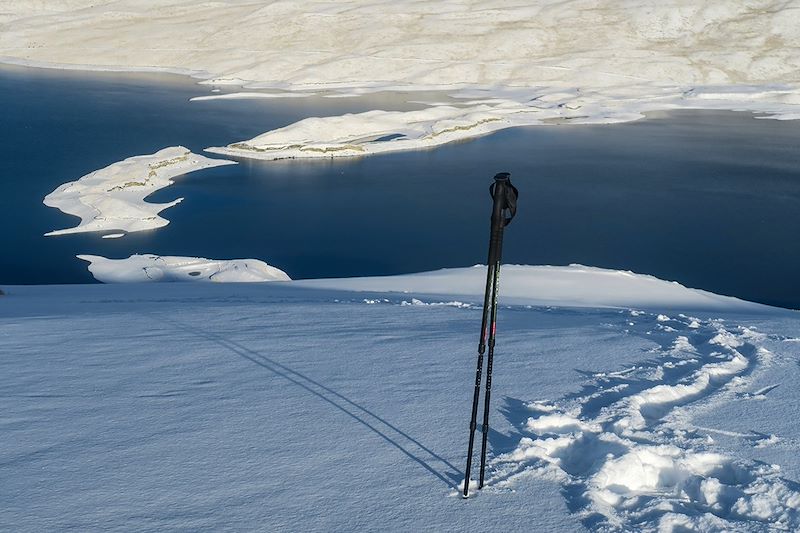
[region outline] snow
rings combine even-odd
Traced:
[[[628,373],[612,375],[599,373],[580,395],[572,395],[563,405],[564,412],[539,411],[534,404],[529,410],[540,415],[529,418],[522,428],[517,448],[495,459],[504,483],[531,475],[531,470],[557,469],[576,502],[585,497],[583,517],[598,530],[682,531],[681,527],[697,531],[756,531],[768,527],[780,530],[795,530],[800,524],[800,484],[782,478],[779,466],[739,460],[714,448],[705,430],[696,433],[685,418],[675,417],[684,405],[704,403],[713,410],[714,403],[726,401],[725,387],[739,377],[737,386],[748,383],[743,374],[758,364],[758,348],[750,329],[741,326],[732,328],[720,320],[701,321],[700,331],[689,327],[689,320],[681,324],[684,336],[672,339],[663,332],[656,358]],[[685,343],[685,338],[694,343],[692,353],[702,355],[678,372],[666,364],[678,358],[673,346]],[[649,335],[656,334],[660,316],[649,315],[646,320]],[[729,343],[714,342],[721,336],[736,340],[736,349]],[[714,351],[720,345],[726,349],[725,354]],[[747,416],[740,406],[739,416]],[[765,441],[777,444],[771,437]]]
[[[442,91],[462,102],[432,103],[425,110],[403,113],[374,110],[364,114],[310,119],[211,151],[257,158],[352,156],[429,147],[514,126],[571,123],[605,123],[635,120],[651,111],[694,108],[748,110],[767,114],[768,118],[797,119],[800,100],[800,11],[780,0],[766,0],[757,4],[686,0],[623,2],[578,0],[531,2],[449,0],[445,2],[409,1],[274,2],[225,0],[197,5],[173,0],[130,2],[61,2],[47,10],[36,0],[18,0],[1,4],[0,58],[5,62],[49,67],[190,73],[212,86],[241,86],[240,95],[210,95],[231,98],[262,93],[266,97],[293,94],[352,95],[372,91]],[[374,141],[382,135],[405,134],[395,140]]]
[[[421,111],[393,112],[375,110],[362,113],[320,118],[316,117],[307,118],[288,126],[271,131],[249,140],[230,144],[226,147],[209,147],[206,151],[227,155],[271,160],[291,158],[348,157],[433,147],[464,138],[486,134],[516,125],[528,125],[539,123],[541,118],[535,109],[508,100],[494,105],[482,105],[459,107],[443,105],[430,107]]]
[[[682,286],[676,282],[666,282],[652,276],[579,265],[557,266],[503,265],[501,269],[503,288],[503,302],[519,305],[550,305],[582,307],[670,308],[762,312],[769,312],[770,307]],[[91,255],[77,256],[91,263],[89,269],[97,280],[107,283],[121,283],[151,281],[214,281],[225,282],[290,280],[287,274],[256,259],[216,260],[202,258],[157,256],[153,254],[136,255],[117,260]],[[477,265],[464,268],[451,268],[406,275],[298,280],[291,283],[296,287],[375,292],[421,293],[432,296],[462,296],[481,297],[485,288],[486,266]],[[401,305],[422,305],[472,307],[470,303],[457,300],[428,302],[412,298],[402,301]],[[739,342],[721,333],[709,343],[725,344]],[[689,348],[687,337],[677,337],[675,350]],[[659,329],[666,329],[662,322],[673,320],[660,313],[657,318]],[[372,304],[381,303],[381,299],[364,298],[363,302]],[[687,328],[699,328],[697,321],[690,321]],[[633,316],[644,311],[631,310]]]
[[[194,97],[189,100],[191,101],[228,100],[233,99],[265,99],[288,98],[299,98],[315,96],[317,93],[309,92],[236,92],[232,93],[218,94]]]
[[[78,255],[77,257],[90,263],[88,268],[96,280],[108,283],[124,283],[182,281],[245,282],[290,281],[289,277],[286,273],[259,260],[251,259],[225,260],[213,260],[204,258],[169,256],[161,256],[153,254],[136,254],[124,259],[115,260],[93,255]]]
[[[521,101],[494,96],[489,92],[480,99],[463,98],[460,102],[432,103],[425,109],[405,112],[374,110],[362,113],[323,117],[310,117],[281,128],[266,132],[254,138],[235,142],[223,147],[208,147],[205,151],[231,156],[270,160],[293,158],[321,158],[365,156],[373,154],[430,148],[451,142],[480,136],[511,127],[567,124],[607,124],[641,119],[649,112],[687,108],[730,109],[769,113],[761,118],[791,119],[796,117],[795,88],[778,91],[768,88],[764,92],[742,91],[732,86],[729,93],[721,89],[714,93],[683,92],[679,94],[650,97],[616,95],[611,101],[604,96],[592,95],[585,89],[566,94],[560,90],[544,89],[531,90],[523,96],[515,91]]]
[[[651,280],[581,266],[563,305],[513,304],[514,282],[502,283],[486,487],[464,502],[456,491],[462,480],[481,303],[477,291],[455,299],[430,295],[434,279],[440,293],[464,292],[465,272],[486,273],[479,267],[395,278],[243,284],[131,284],[6,287],[0,306],[0,393],[1,411],[0,468],[5,490],[0,491],[0,529],[254,529],[268,523],[273,531],[485,529],[511,531],[720,531],[796,530],[800,525],[800,469],[796,461],[800,432],[787,415],[797,403],[800,349],[793,336],[800,325],[797,313],[718,297],[713,310],[661,308],[675,299],[656,292],[652,301],[638,309],[574,307],[574,294],[593,290],[598,303],[613,305],[618,293],[607,289],[604,303],[596,286],[603,278],[618,289]],[[556,287],[563,269],[539,268],[536,274],[551,273]],[[663,281],[676,294],[689,290]],[[671,317],[666,331],[661,315]]]
[[[734,298],[716,295],[705,291],[687,288],[677,283],[660,280],[652,276],[579,265],[557,266],[503,265],[501,269],[502,302],[517,305],[550,305],[584,307],[607,307],[724,310],[739,310],[757,312],[770,309],[768,307]],[[473,267],[444,269],[430,272],[380,277],[303,280],[293,281],[294,286],[373,292],[417,293],[441,296],[482,296],[485,288],[486,267],[478,265]]]
[[[143,201],[148,195],[173,183],[172,178],[186,173],[223,165],[236,164],[232,161],[213,159],[198,155],[181,146],[163,148],[154,154],[131,157],[90,173],[77,180],[63,184],[46,196],[43,203],[48,206],[57,208],[65,213],[81,218],[81,223],[76,227],[51,231],[45,234],[51,236],[85,232],[121,230],[127,233],[155,229],[167,225],[169,221],[159,216],[160,212],[181,202],[182,197],[165,204],[154,204]],[[119,238],[125,234],[111,233],[104,238]]]
[[[487,485],[465,502],[460,497],[486,266],[387,277],[288,281],[287,274],[256,259],[221,260],[143,254],[117,260],[82,254],[95,278],[120,285],[4,287],[0,294],[0,478],[0,530],[367,530],[602,531],[752,531],[800,529],[800,434],[796,422],[800,375],[797,313],[712,294],[643,275],[586,266],[503,266]],[[748,3],[677,0],[663,2],[507,1],[502,0],[281,2],[223,0],[198,4],[179,1],[0,0],[0,54],[3,62],[57,68],[176,72],[194,75],[210,86],[242,86],[242,91],[195,98],[345,97],[376,91],[438,91],[442,97],[417,111],[384,111],[311,118],[209,151],[264,159],[353,156],[430,147],[511,127],[628,122],[654,111],[691,108],[748,110],[781,120],[800,118],[800,8],[776,0]],[[205,158],[179,146],[112,164],[56,189],[44,203],[81,218],[79,226],[47,235],[103,230],[107,239],[168,224],[158,213],[180,201],[157,205],[143,200],[179,174],[234,162]],[[284,283],[129,284],[146,281],[279,281]]]

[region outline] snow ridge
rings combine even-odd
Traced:
[[[595,373],[581,392],[556,402],[537,401],[525,403],[507,398],[506,416],[519,430],[519,441],[513,449],[492,459],[489,486],[496,490],[511,488],[527,475],[555,476],[561,483],[570,508],[579,514],[587,527],[602,531],[731,531],[796,530],[800,525],[800,484],[782,478],[777,465],[741,461],[718,452],[709,433],[686,422],[690,417],[680,416],[686,406],[707,407],[735,396],[759,363],[769,362],[769,352],[758,344],[762,336],[749,328],[728,326],[721,320],[701,320],[681,315],[677,318],[633,312],[627,325],[638,328],[661,344],[650,361],[620,371]],[[761,447],[778,441],[775,436],[764,435],[752,443]]]

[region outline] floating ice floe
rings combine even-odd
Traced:
[[[236,163],[232,161],[208,158],[193,153],[182,145],[163,149],[153,154],[131,157],[88,174],[76,181],[65,183],[46,196],[43,203],[48,206],[57,208],[66,213],[81,218],[81,223],[76,227],[47,232],[48,236],[97,231],[115,231],[106,238],[117,238],[121,236],[120,231],[127,233],[158,228],[167,225],[169,221],[159,216],[160,212],[181,202],[182,198],[163,204],[148,203],[143,200],[156,191],[172,184],[172,178],[197,170]]]
[[[289,281],[289,277],[285,272],[262,261],[253,259],[217,260],[193,257],[165,256],[150,254],[136,254],[127,258],[115,260],[93,255],[78,255],[77,257],[90,263],[89,270],[97,280],[106,283],[164,282],[170,281],[250,282]]]

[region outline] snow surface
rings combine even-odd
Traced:
[[[770,312],[772,308],[763,305],[685,287],[676,282],[667,282],[652,276],[579,265],[555,266],[503,265],[500,269],[505,302],[519,305],[550,305],[580,307],[655,307],[663,309],[739,310],[753,312]],[[215,281],[219,282],[286,281],[290,279],[286,273],[257,259],[217,260],[201,258],[160,256],[153,254],[136,255],[116,260],[93,255],[77,256],[90,263],[89,270],[97,280],[107,283],[130,283],[154,281]],[[486,265],[463,268],[452,268],[406,275],[298,280],[292,284],[298,287],[354,291],[415,293],[437,295],[481,297],[485,289]],[[470,306],[458,300],[436,304]],[[657,321],[663,323],[671,321],[666,315],[658,314]],[[414,298],[407,305],[428,305]],[[364,299],[368,303],[379,303],[380,300]],[[690,323],[687,327],[698,328],[698,323]]]
[[[76,181],[65,183],[46,196],[43,202],[47,206],[57,208],[64,212],[81,218],[81,223],[76,227],[47,232],[47,236],[96,231],[122,230],[127,233],[164,227],[169,221],[159,216],[160,212],[181,202],[182,197],[165,204],[154,204],[143,201],[148,195],[173,183],[172,177],[207,168],[237,163],[229,160],[213,159],[195,154],[180,145],[163,149],[153,154],[131,157],[88,174]],[[125,234],[113,233],[103,237],[118,238]]]
[[[626,531],[733,531],[798,530],[800,431],[795,423],[800,378],[799,314],[763,306],[755,314],[743,309],[685,312],[507,305],[508,285],[501,289],[487,486],[465,502],[456,490],[463,477],[481,298],[440,299],[420,293],[368,292],[302,287],[293,282],[256,284],[161,284],[7,287],[0,303],[0,424],[4,438],[0,439],[0,529],[18,531],[69,529],[339,531],[343,530]]]
[[[685,287],[676,282],[667,282],[652,276],[580,265],[556,266],[503,265],[501,269],[501,290],[504,302],[519,305],[544,305],[586,307],[633,307],[671,309],[740,310],[752,312],[761,312],[772,309],[766,306]],[[441,269],[437,271],[395,276],[305,280],[293,281],[294,286],[359,291],[417,293],[431,295],[464,296],[481,297],[485,291],[486,266],[477,265],[473,267]]]
[[[116,260],[93,255],[78,255],[77,257],[90,263],[88,268],[96,279],[105,283],[123,283],[181,281],[243,282],[290,281],[289,277],[286,273],[259,260],[251,259],[225,260],[214,260],[193,257],[163,256],[152,254],[136,254],[127,258]]]
[[[485,267],[384,278],[256,284],[188,284],[7,287],[0,301],[0,530],[19,531],[74,529],[337,531],[341,530],[624,531],[752,531],[800,529],[800,432],[796,423],[800,375],[797,313],[760,306],[629,273],[579,267],[505,267],[503,271],[487,486],[465,502],[460,497]],[[191,73],[209,84],[343,96],[390,90],[443,90],[451,95],[421,111],[368,113],[308,119],[213,151],[260,158],[349,156],[432,146],[513,126],[632,121],[649,111],[688,108],[751,110],[784,120],[800,117],[800,10],[793,2],[623,1],[548,0],[534,4],[501,0],[287,2],[237,1],[0,0],[0,55],[5,62],[53,67]],[[157,214],[167,206],[142,201],[171,169],[149,169],[141,163],[153,154],[117,163],[56,190],[50,201],[82,219],[81,226],[51,234],[92,230],[139,231],[168,223]],[[236,278],[256,264],[136,255],[121,263],[86,255],[99,277]],[[123,167],[136,171],[133,180],[102,182]]]
[[[693,108],[748,110],[768,113],[772,118],[796,119],[800,113],[800,11],[793,1],[721,2],[710,0],[625,1],[547,0],[537,3],[504,0],[390,1],[361,0],[288,2],[257,0],[224,0],[199,4],[173,0],[111,1],[89,2],[66,0],[45,8],[39,0],[16,0],[0,3],[0,57],[4,62],[62,68],[90,68],[104,70],[161,70],[190,73],[213,85],[240,85],[251,94],[261,89],[293,92],[362,94],[366,91],[446,91],[464,101],[457,105],[430,105],[426,110],[403,113],[375,110],[362,114],[310,119],[211,151],[260,158],[351,156],[428,147],[513,126],[561,123],[604,123],[635,120],[648,111]]]

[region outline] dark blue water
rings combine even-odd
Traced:
[[[0,130],[2,253],[0,282],[9,284],[90,282],[92,278],[75,254],[88,253],[117,258],[145,252],[218,258],[260,258],[288,272],[293,278],[390,274],[469,265],[485,261],[490,203],[486,189],[496,171],[510,171],[521,193],[519,215],[507,231],[503,257],[507,263],[548,264],[577,263],[646,273],[692,286],[769,304],[800,308],[800,122],[756,120],[750,114],[686,111],[621,125],[536,127],[503,131],[486,137],[429,150],[346,160],[264,162],[241,160],[241,164],[192,173],[148,199],[155,202],[185,197],[185,202],[162,213],[171,223],[166,228],[103,241],[96,235],[41,237],[48,230],[74,225],[75,219],[40,204],[44,196],[60,184],[121,159],[181,144],[199,153],[204,147],[242,140],[306,116],[410,107],[392,94],[359,99],[320,99],[187,102],[190,97],[208,93],[208,89],[174,76],[91,75],[12,68],[0,70],[0,96],[4,110]]]

